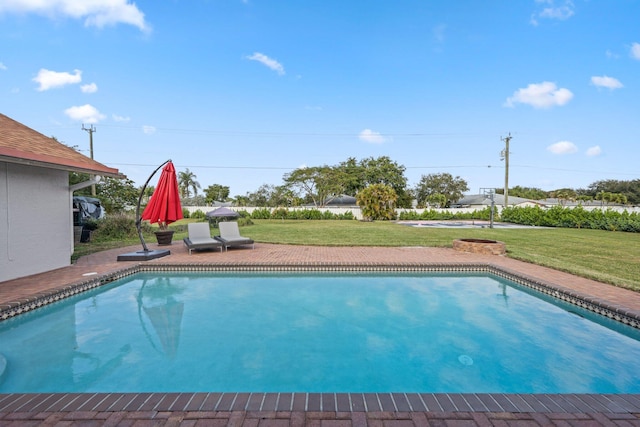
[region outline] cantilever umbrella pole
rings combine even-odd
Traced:
[[[136,212],[136,227],[144,252],[149,252],[148,248],[143,237],[141,226],[141,221],[142,221],[140,212],[141,202],[145,191],[148,184],[154,175],[156,174],[158,170],[171,161],[171,159],[169,159],[156,168],[149,177],[143,186],[140,193],[137,205]]]

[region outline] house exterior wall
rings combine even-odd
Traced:
[[[69,265],[73,247],[72,208],[68,180],[68,172],[10,163],[0,162],[0,282],[16,278],[48,271]]]

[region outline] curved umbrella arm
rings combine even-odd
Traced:
[[[144,252],[148,252],[149,250],[147,246],[143,237],[141,226],[141,221],[142,221],[140,213],[141,201],[148,184],[152,178],[157,172],[160,169],[165,165],[172,161],[169,159],[156,168],[149,177],[143,186],[140,193],[138,200],[136,211],[136,222],[135,222],[138,235],[142,244]]]

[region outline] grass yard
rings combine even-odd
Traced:
[[[630,233],[593,230],[556,228],[504,229],[416,228],[385,221],[377,222],[322,220],[253,220],[253,225],[241,228],[241,233],[259,242],[281,244],[337,246],[418,246],[451,247],[453,240],[460,238],[476,238],[498,240],[505,243],[509,257],[627,288],[640,291],[640,233]],[[79,246],[76,256],[97,251],[130,244],[139,244],[139,239],[125,242],[104,242]],[[176,232],[174,242],[179,241],[186,236],[186,232]],[[144,237],[149,242],[154,242],[154,236]],[[181,220],[177,225],[193,220]]]
[[[241,232],[261,242],[337,246],[422,246],[451,247],[453,240],[460,238],[476,238],[498,240],[506,243],[508,257],[549,267],[615,285],[640,291],[640,234],[564,228],[499,229],[419,228],[400,225],[392,222],[324,221],[291,221],[263,220],[255,221],[255,225],[243,228]]]

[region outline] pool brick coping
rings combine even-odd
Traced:
[[[302,418],[334,420],[348,419],[355,424],[375,420],[410,420],[416,425],[426,422],[426,418],[453,419],[479,421],[470,413],[485,413],[500,419],[510,419],[509,414],[530,414],[522,417],[543,425],[550,419],[595,421],[604,425],[613,420],[630,423],[640,423],[640,394],[515,394],[493,393],[240,393],[232,392],[194,393],[23,393],[0,394],[0,420],[36,417],[44,417],[52,413],[85,414],[89,420],[102,414],[129,413],[141,419],[158,418],[169,413],[182,413],[185,419],[226,418],[229,423],[234,414],[243,413],[243,419],[252,413],[259,413],[258,419],[288,419],[293,423],[296,413],[306,414]],[[141,263],[98,276],[20,301],[13,302],[0,306],[0,321],[109,283],[139,272],[231,272],[235,271],[306,272],[440,272],[487,273],[511,280],[519,284],[640,329],[640,314],[621,307],[616,307],[543,281],[487,263],[418,263],[414,264],[346,263],[269,264],[207,263],[175,264],[169,263],[145,264]],[[429,417],[416,419],[416,413],[428,413]],[[537,419],[535,414],[552,414],[547,418]],[[366,413],[365,419],[353,418],[357,413]],[[597,414],[609,414],[603,419],[599,419]],[[582,417],[575,414],[590,414]]]
[[[140,263],[63,287],[19,301],[15,301],[0,305],[0,322],[10,318],[112,282],[119,279],[141,272],[231,272],[235,271],[304,272],[400,272],[479,273],[487,273],[510,280],[520,285],[635,328],[640,329],[640,313],[622,306],[613,305],[603,301],[511,270],[488,263],[419,263],[411,264],[349,263],[284,263],[280,264],[266,263],[245,264],[231,263],[227,264],[221,263],[156,263],[152,264]]]
[[[231,393],[189,393],[180,393],[47,393],[25,394],[0,394],[0,421],[7,413],[100,412],[229,412],[237,411],[270,413],[283,412],[314,412],[339,413],[368,412],[395,414],[422,412],[448,413],[461,412],[508,413],[542,413],[565,414],[588,413],[631,414],[628,418],[640,423],[640,394],[533,394],[449,393]]]

